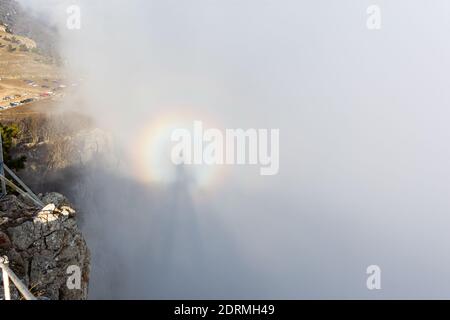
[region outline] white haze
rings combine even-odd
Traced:
[[[64,52],[74,77],[83,77],[85,109],[97,122],[99,127],[114,133],[121,160],[128,164],[130,143],[156,117],[167,112],[187,109],[212,118],[223,128],[280,128],[280,175],[272,177],[260,177],[257,168],[229,168],[229,178],[199,201],[191,196],[183,181],[169,187],[142,184],[123,170],[112,171],[99,166],[80,173],[90,197],[78,198],[84,213],[84,229],[93,254],[90,298],[448,298],[450,290],[450,202],[448,182],[450,178],[449,125],[450,91],[447,87],[450,71],[448,38],[450,7],[449,1],[377,1],[382,10],[382,30],[367,31],[365,11],[372,1],[300,1],[236,0],[146,1],[80,0],[82,11],[82,31],[64,31]],[[365,269],[373,263],[382,268],[382,291],[367,291]],[[64,27],[66,13],[61,0],[45,7],[42,0],[27,0],[27,5],[51,9],[54,20]]]

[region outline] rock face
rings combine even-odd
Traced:
[[[90,253],[85,241],[77,225],[76,212],[70,206],[67,200],[61,194],[51,193],[40,198],[46,205],[45,209],[39,210],[22,198],[10,194],[0,201],[0,255],[8,257],[10,267],[36,297],[54,300],[83,300],[87,298],[88,292],[90,261]],[[73,284],[73,266],[81,271],[80,278],[81,285],[79,289],[68,284]],[[11,287],[12,299],[20,299],[20,295],[12,284]],[[3,287],[1,283],[0,288],[0,299],[3,299]]]

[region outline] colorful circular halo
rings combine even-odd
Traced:
[[[171,155],[173,146],[177,143],[171,140],[173,131],[177,129],[185,129],[192,133],[194,121],[200,121],[204,124],[205,128],[214,127],[211,120],[204,117],[195,116],[187,113],[177,113],[159,117],[141,130],[137,144],[133,148],[133,158],[135,162],[134,169],[134,175],[143,182],[164,185],[170,185],[182,181],[197,189],[207,190],[215,188],[225,176],[225,169],[223,165],[192,164],[177,165],[172,162]]]

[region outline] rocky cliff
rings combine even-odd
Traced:
[[[60,300],[78,300],[87,298],[88,292],[90,261],[90,253],[85,241],[77,225],[77,214],[68,202],[62,195],[55,193],[40,196],[46,207],[42,209],[38,209],[21,197],[9,195],[0,200],[0,255],[9,257],[10,267],[29,288],[35,296],[43,299]],[[71,266],[77,266],[81,272],[81,289],[70,289],[67,283],[71,274],[67,269]],[[12,299],[21,299],[19,294],[12,285]],[[0,284],[0,299],[3,299],[3,288]]]

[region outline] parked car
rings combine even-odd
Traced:
[[[19,103],[26,104],[24,103],[29,103],[35,101],[33,98],[30,98],[23,100]]]

